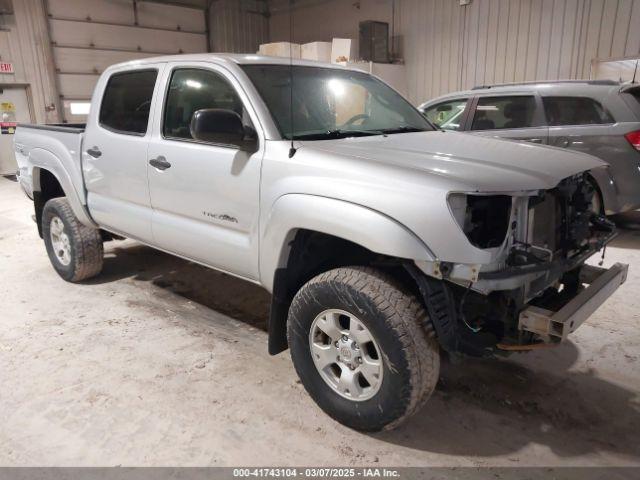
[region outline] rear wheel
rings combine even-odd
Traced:
[[[292,359],[297,372],[308,393],[327,414],[347,426],[364,431],[375,431],[394,428],[416,412],[430,396],[438,380],[440,360],[438,348],[424,309],[415,297],[396,284],[394,280],[378,270],[362,267],[334,269],[315,277],[302,287],[293,300],[288,317],[288,336]]]
[[[42,228],[43,236],[48,255],[53,266],[57,273],[64,279],[71,282],[78,282],[95,276],[102,270],[103,262],[103,243],[99,230],[84,225],[79,222],[73,213],[67,199],[63,197],[49,200],[44,207],[42,217]]]

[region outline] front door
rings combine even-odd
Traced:
[[[84,177],[86,182],[88,206],[95,221],[107,229],[148,243],[152,243],[151,214],[147,176],[147,151],[150,134],[150,123],[155,85],[159,80],[163,64],[152,64],[138,70],[126,70],[112,74],[108,79],[102,79],[96,88],[96,92],[105,92],[101,99],[94,96],[82,147]]]
[[[0,87],[0,127],[1,131],[0,138],[0,175],[14,175],[18,169],[13,148],[13,136],[17,122],[24,123],[31,123],[31,118],[26,88],[24,87]]]
[[[238,88],[235,79],[224,69],[211,64],[196,63],[189,65],[170,65],[165,73],[163,83],[165,99],[159,99],[155,111],[154,128],[147,157],[148,161],[150,197],[153,210],[153,228],[154,242],[158,247],[207,265],[250,279],[258,279],[258,249],[259,187],[263,142],[259,141],[254,151],[244,151],[232,145],[218,144],[195,140],[191,134],[190,125],[194,112],[203,109],[221,109],[230,110],[240,115],[246,127],[258,126],[257,118],[242,90]]]
[[[469,126],[470,133],[489,137],[510,139],[538,144],[547,144],[548,129],[545,123],[542,111],[539,107],[539,99],[533,95],[514,95],[500,96],[479,96],[475,102]]]

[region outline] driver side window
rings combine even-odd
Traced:
[[[460,130],[462,126],[462,122],[464,111],[468,102],[468,99],[458,99],[438,104],[425,110],[424,113],[428,120],[440,128],[447,130]]]
[[[202,109],[218,109],[231,110],[239,115],[245,125],[251,126],[251,120],[240,98],[231,84],[222,76],[212,71],[193,68],[175,69],[172,74],[165,104],[163,127],[163,134],[164,138],[187,139],[193,139],[190,129],[191,120],[195,112]]]

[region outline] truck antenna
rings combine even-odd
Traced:
[[[293,6],[294,0],[289,0],[289,63],[290,85],[290,139],[291,141],[288,158],[292,158],[295,154],[297,150],[294,145],[294,109],[293,104],[294,96],[293,89],[294,85],[293,84],[294,75],[293,70]]]

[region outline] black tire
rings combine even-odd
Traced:
[[[42,217],[42,233],[49,258],[56,272],[64,279],[70,282],[78,282],[95,276],[101,272],[103,265],[103,242],[99,230],[81,224],[75,216],[66,197],[50,199],[44,206]],[[70,262],[66,265],[62,262],[54,251],[53,242],[51,234],[51,224],[54,217],[59,218],[64,226],[64,232],[68,239],[70,250]]]
[[[391,277],[376,269],[365,267],[349,267],[331,270],[317,276],[304,285],[295,296],[289,311],[287,330],[290,351],[294,366],[301,381],[308,393],[327,414],[344,425],[362,431],[389,430],[399,425],[419,409],[431,395],[438,381],[440,365],[439,348],[432,329],[424,326],[429,324],[425,310],[415,296],[403,290]],[[382,353],[383,372],[381,386],[372,398],[361,401],[354,401],[340,395],[323,379],[314,363],[309,342],[310,330],[315,318],[326,309],[339,309],[353,314],[369,330]]]

